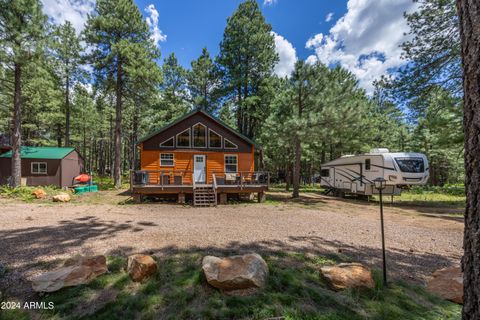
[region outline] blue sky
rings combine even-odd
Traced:
[[[274,33],[276,49],[281,61],[275,66],[275,73],[281,77],[289,75],[297,59],[305,59],[309,62],[320,61],[328,65],[340,65],[353,73],[359,79],[359,85],[369,93],[373,92],[373,82],[384,75],[392,75],[395,70],[408,62],[402,59],[401,43],[408,39],[408,26],[403,16],[404,12],[412,12],[419,5],[410,0],[257,0],[267,22],[271,24]],[[151,29],[155,41],[161,50],[163,58],[174,51],[183,66],[189,68],[191,61],[199,56],[203,47],[207,47],[213,56],[217,54],[227,19],[240,4],[242,0],[135,0]],[[53,23],[62,23],[67,20],[71,21],[78,32],[82,30],[88,14],[94,10],[96,0],[41,0],[44,5],[44,11],[50,18]]]
[[[190,67],[190,61],[197,58],[200,54],[202,49],[205,45],[212,54],[217,54],[227,19],[236,9],[242,1],[238,0],[208,0],[200,1],[196,0],[174,1],[158,0],[160,1],[136,0],[141,9],[153,4],[159,13],[159,27],[167,37],[166,41],[159,43],[163,57],[174,52],[183,66]],[[297,50],[298,57],[305,59],[312,54],[312,50],[305,49],[305,44],[309,38],[320,32],[327,33],[335,21],[335,17],[343,16],[346,11],[346,0],[329,1],[325,0],[302,0],[298,1],[288,0],[284,1],[280,0],[270,5],[264,5],[262,0],[258,2],[267,21],[275,32],[287,39]],[[327,15],[333,11],[333,18],[330,22],[325,21]],[[143,14],[148,15],[144,9]]]

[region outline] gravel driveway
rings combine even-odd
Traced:
[[[372,203],[349,201],[316,195],[304,197],[299,203],[249,204],[226,205],[213,208],[196,208],[167,204],[149,203],[137,205],[93,204],[87,202],[60,204],[41,204],[14,202],[10,200],[0,199],[0,237],[1,241],[0,262],[10,270],[0,281],[0,289],[28,287],[26,280],[41,270],[49,269],[60,259],[77,254],[126,254],[134,252],[147,252],[161,256],[177,251],[201,250],[205,252],[239,253],[254,250],[260,253],[274,250],[301,252],[312,254],[334,254],[379,267],[381,260],[378,206]],[[386,240],[388,265],[394,276],[422,282],[436,269],[458,263],[462,253],[463,219],[459,216],[452,216],[440,208],[412,208],[386,206],[385,211]]]

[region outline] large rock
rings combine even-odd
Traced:
[[[260,288],[264,286],[268,275],[268,266],[261,256],[255,253],[221,258],[213,256],[207,256],[203,258],[202,264],[202,268],[208,283],[214,287],[224,290],[234,290],[254,288]]]
[[[427,290],[432,293],[437,295],[445,299],[456,303],[463,304],[463,274],[461,270],[460,266],[456,267],[452,267],[448,268],[440,269],[436,271],[432,274],[432,278],[428,281],[427,286]]]
[[[41,199],[45,198],[47,194],[43,189],[39,188],[37,189],[35,189],[32,193],[32,195],[34,195],[36,199]]]
[[[348,288],[360,288],[364,287],[369,288],[375,288],[375,283],[372,276],[371,271],[360,263],[343,263],[333,266],[326,266],[321,268],[320,270],[323,277],[327,282],[330,288],[336,291],[339,291]]]
[[[53,196],[53,201],[56,202],[69,202],[71,199],[70,195],[66,193],[60,193],[60,194]]]
[[[136,254],[128,257],[127,271],[132,280],[137,282],[142,281],[146,278],[156,273],[157,269],[157,264],[151,256],[147,255],[140,254]]]
[[[80,285],[85,284],[96,278],[98,276],[108,271],[105,256],[99,255],[100,256],[86,257],[77,257],[69,259],[65,262],[63,266],[40,275],[32,280],[32,287],[35,292],[51,292],[56,291],[64,287]]]

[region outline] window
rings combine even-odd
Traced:
[[[233,143],[229,140],[225,138],[224,141],[224,145],[225,149],[237,149],[238,147],[237,145]]]
[[[238,171],[237,156],[238,155],[225,155],[225,172],[230,173],[235,173]]]
[[[193,126],[193,146],[203,148],[207,147],[206,134],[206,128],[203,124],[199,123]]]
[[[171,153],[161,153],[160,156],[160,166],[174,166],[174,155]]]
[[[177,147],[190,147],[190,128],[189,128],[178,134],[177,135],[177,142],[176,140]]]
[[[424,162],[422,158],[395,158],[395,160],[397,164],[402,172],[415,173],[422,173],[425,171],[424,168]]]
[[[329,177],[329,169],[322,169],[321,172],[321,177]]]
[[[209,130],[209,147],[212,148],[221,148],[222,146],[222,137],[214,131],[210,129]]]
[[[371,159],[366,159],[365,162],[365,168],[366,170],[370,170],[371,168]]]
[[[174,147],[174,138],[172,137],[168,139],[161,143],[160,142],[160,147]]]
[[[34,174],[47,174],[47,163],[45,162],[32,162],[31,165],[31,173]]]

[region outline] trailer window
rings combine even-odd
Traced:
[[[365,170],[370,170],[371,168],[371,159],[366,159],[365,162]]]
[[[402,172],[413,173],[423,173],[424,171],[424,162],[422,158],[395,158],[395,160],[397,164]]]
[[[322,169],[321,172],[321,177],[329,177],[329,169]]]

